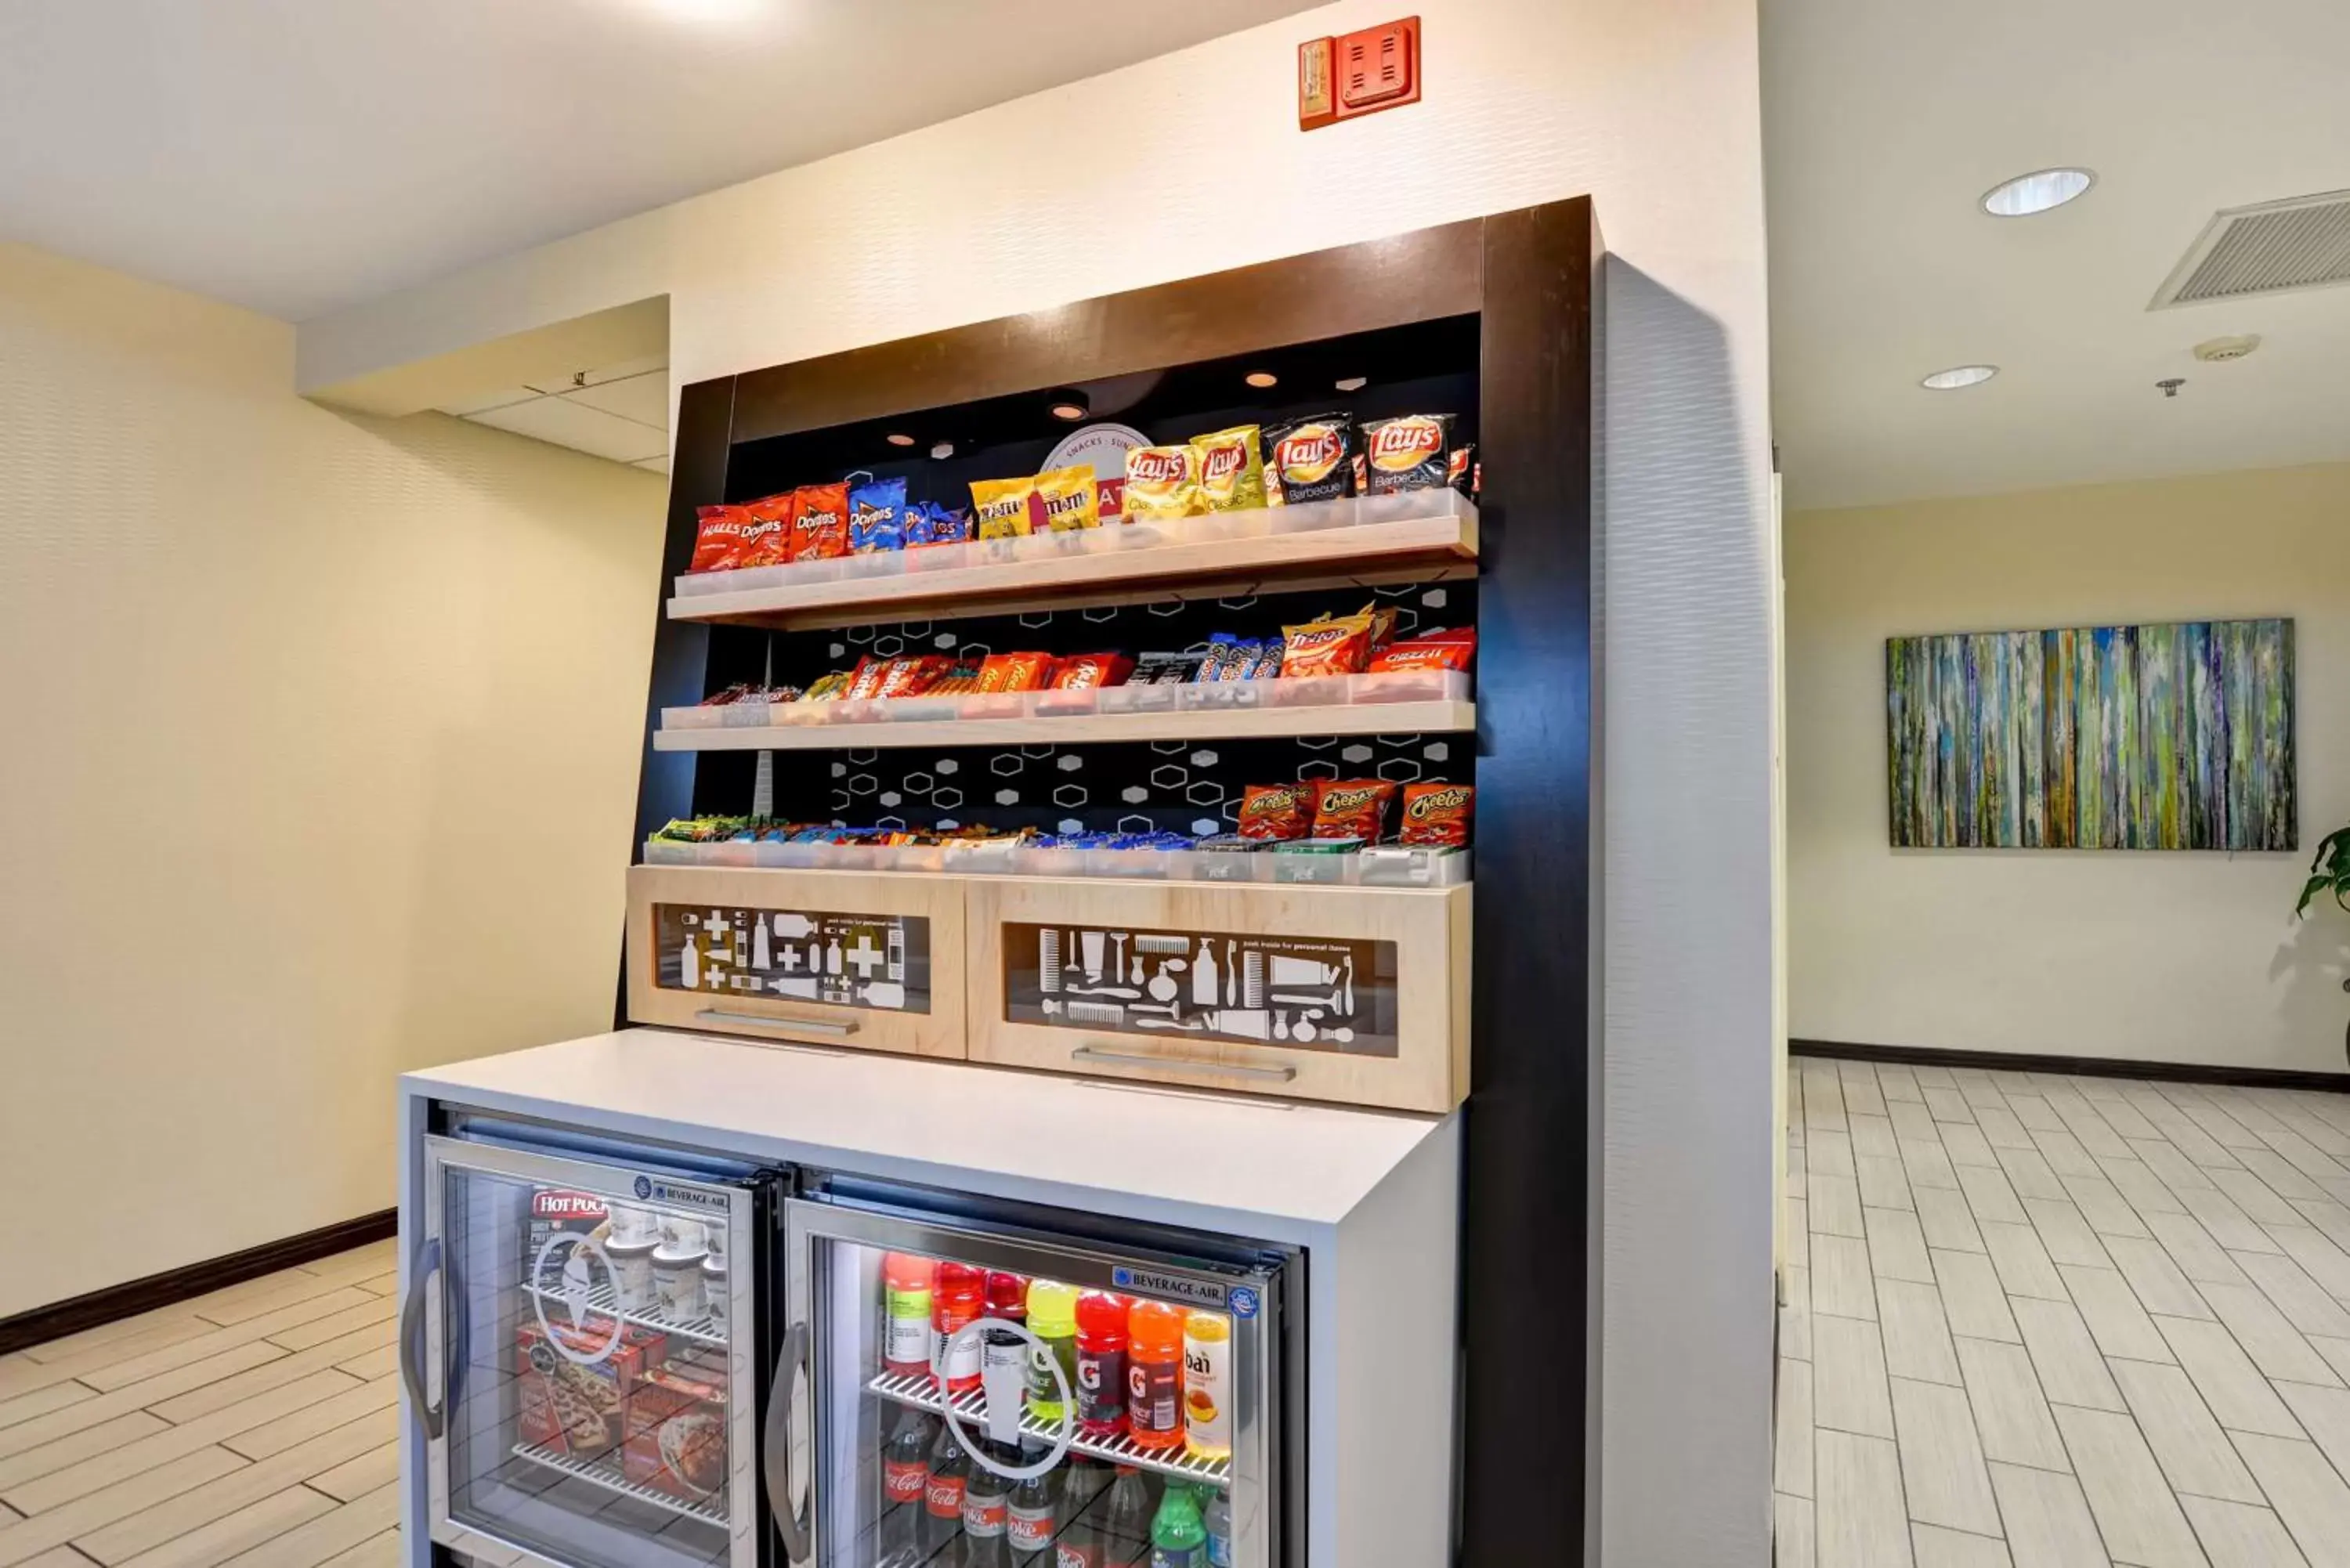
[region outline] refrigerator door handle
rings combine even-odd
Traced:
[[[417,1417],[431,1440],[440,1440],[445,1430],[446,1400],[437,1407],[431,1402],[422,1367],[425,1354],[427,1288],[440,1274],[443,1265],[442,1240],[434,1236],[426,1240],[416,1254],[413,1275],[400,1317],[399,1335],[399,1368]]]
[[[806,1562],[812,1551],[808,1522],[791,1505],[789,1450],[792,1431],[791,1403],[794,1387],[807,1368],[812,1334],[809,1324],[804,1320],[790,1325],[775,1369],[764,1431],[762,1462],[767,1500],[790,1563]]]

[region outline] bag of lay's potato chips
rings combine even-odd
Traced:
[[[1036,489],[1036,479],[1033,477],[971,482],[976,536],[981,539],[1024,536],[1034,532],[1030,504]]]
[[[1249,424],[1196,437],[1190,443],[1198,455],[1199,485],[1202,508],[1210,512],[1260,508],[1267,504],[1261,450],[1261,427]]]
[[[1035,492],[1048,532],[1058,533],[1096,528],[1099,523],[1097,486],[1092,468],[1080,465],[1051,471],[1035,476]]]
[[[1191,444],[1134,448],[1127,453],[1124,511],[1128,523],[1179,519],[1202,511],[1199,491],[1199,452]]]

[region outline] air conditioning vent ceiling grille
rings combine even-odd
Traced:
[[[2226,211],[2216,215],[2155,298],[2152,308],[2277,293],[2350,283],[2350,191]]]

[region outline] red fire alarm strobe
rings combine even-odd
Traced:
[[[1309,130],[1420,100],[1420,20],[1417,16],[1340,36],[1312,39],[1299,46],[1299,114],[1301,129]]]

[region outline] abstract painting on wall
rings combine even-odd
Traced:
[[[2294,784],[2293,621],[2261,619],[1894,638],[1886,644],[1891,840],[1896,847],[2289,850],[2298,847]]]

